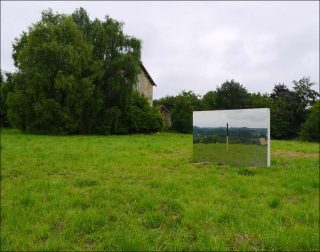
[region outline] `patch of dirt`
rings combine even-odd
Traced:
[[[290,151],[276,150],[271,153],[272,155],[281,157],[294,158],[304,157],[308,158],[308,157],[312,158],[319,157],[319,154],[317,153],[306,153],[294,151]]]
[[[298,201],[297,197],[292,195],[290,195],[286,197],[287,201],[293,203],[297,203]]]
[[[175,173],[178,171],[175,169],[171,168],[167,168],[167,172],[170,173]]]
[[[58,221],[52,224],[54,225],[51,225],[51,229],[55,232],[58,232],[59,233],[63,231],[64,230],[64,226],[65,226],[63,222],[62,221]]]
[[[235,247],[236,248],[237,248],[242,244],[247,244],[256,249],[261,245],[261,241],[257,239],[255,239],[246,234],[238,234],[234,237],[234,241],[233,243]]]
[[[218,177],[222,179],[226,178],[225,177],[225,174],[223,173],[219,174],[218,173]]]
[[[43,236],[39,238],[39,240],[42,244],[43,243],[47,244],[48,240],[48,237],[47,236]]]
[[[10,171],[6,174],[2,174],[1,179],[14,179],[19,177],[24,174],[21,171],[17,170],[12,170]]]
[[[85,241],[86,247],[90,250],[91,250],[95,247],[96,241],[94,239],[90,239]]]

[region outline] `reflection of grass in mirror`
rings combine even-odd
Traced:
[[[226,150],[226,144],[193,144],[193,156],[194,154],[193,162],[212,162],[216,164],[246,165],[267,166],[267,146],[265,145],[263,146],[251,144],[229,144],[228,151]]]

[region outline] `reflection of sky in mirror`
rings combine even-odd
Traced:
[[[204,127],[226,127],[227,122],[229,124],[229,128],[234,127],[262,128],[268,128],[269,113],[269,109],[262,108],[260,109],[249,109],[227,110],[205,111],[197,111],[193,112],[193,126]]]

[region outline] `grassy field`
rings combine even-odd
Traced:
[[[215,164],[222,164],[245,165],[243,164],[254,166],[267,166],[267,145],[245,144],[228,144],[228,152],[226,149],[226,144],[221,143],[215,144],[216,143],[205,144],[201,143],[193,144],[193,162],[212,162]]]
[[[317,144],[289,141],[272,141],[272,168],[263,168],[235,167],[192,164],[192,135],[165,133],[150,135],[116,136],[70,136],[64,137],[32,135],[23,134],[16,130],[1,130],[1,251],[10,250],[280,250],[319,250],[319,148]]]

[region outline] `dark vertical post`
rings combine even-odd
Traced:
[[[228,122],[227,125],[227,137],[226,135],[227,139],[227,152],[228,150]]]

